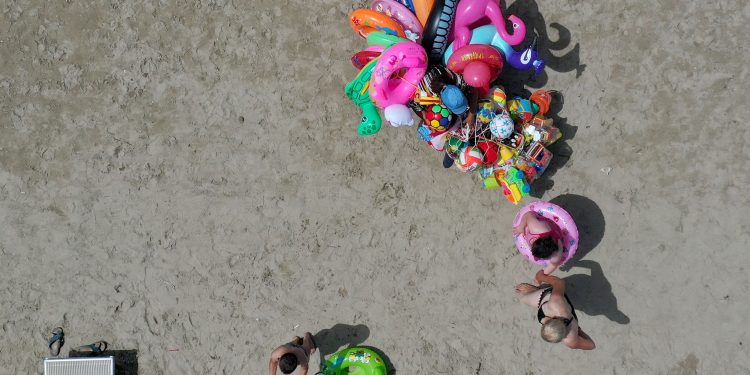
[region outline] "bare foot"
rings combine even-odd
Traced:
[[[540,288],[530,284],[526,283],[522,283],[515,286],[515,290],[517,294],[523,295],[527,294],[532,293],[539,290]]]

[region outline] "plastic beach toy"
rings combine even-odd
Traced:
[[[358,126],[358,136],[366,136],[375,134],[381,129],[382,123],[382,119],[369,94],[369,89],[371,76],[378,59],[376,58],[368,63],[353,80],[346,85],[345,90],[346,95],[358,106],[362,109],[363,113]]]
[[[332,355],[321,366],[321,370],[315,375],[387,375],[387,369],[383,360],[377,353],[369,349],[360,347],[351,347],[338,352]]]

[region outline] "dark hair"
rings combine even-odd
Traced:
[[[291,374],[296,368],[298,364],[297,358],[294,354],[290,353],[285,353],[287,354],[282,355],[279,361],[279,368],[283,374]]]
[[[533,256],[538,259],[547,259],[551,257],[554,252],[558,250],[558,246],[557,242],[550,236],[539,237],[532,245],[531,250]]]

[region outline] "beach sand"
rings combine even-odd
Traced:
[[[347,17],[364,1],[314,0],[69,1],[13,0],[0,3],[0,324],[0,374],[40,374],[51,329],[61,325],[67,330],[63,356],[73,347],[103,339],[115,350],[136,350],[139,374],[264,374],[271,350],[298,334],[314,332],[325,355],[352,343],[381,349],[398,374],[750,374],[747,289],[748,279],[750,152],[748,81],[750,3],[739,1],[559,1],[519,0],[509,7],[540,34],[540,55],[547,63],[546,73],[525,88],[558,89],[564,98],[554,117],[565,133],[551,168],[526,202],[541,199],[562,203],[577,219],[583,238],[577,261],[557,274],[566,279],[582,325],[599,347],[590,353],[542,342],[534,309],[518,304],[512,286],[531,279],[537,268],[519,256],[512,243],[511,222],[518,208],[468,174],[441,168],[442,156],[417,139],[415,129],[385,127],[378,135],[362,139],[355,134],[360,112],[343,94],[343,87],[356,73],[348,58],[366,44],[349,27]],[[528,75],[509,71],[503,78],[511,89],[520,90]]]

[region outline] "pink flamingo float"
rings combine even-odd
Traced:
[[[522,43],[525,37],[526,27],[523,21],[515,15],[511,15],[508,19],[512,24],[513,29],[512,33],[508,33],[505,26],[505,19],[500,8],[497,0],[463,0],[459,2],[456,10],[454,26],[454,50],[462,47],[469,43],[472,33],[469,27],[486,16],[496,28],[499,34],[503,40],[512,46]]]

